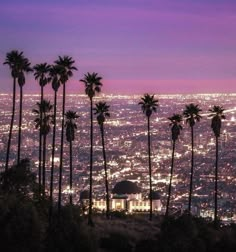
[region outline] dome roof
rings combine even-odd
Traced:
[[[87,190],[83,190],[85,191],[81,191],[80,196],[80,200],[90,199],[89,198],[89,191]]]
[[[130,181],[125,180],[125,181],[118,182],[114,187],[112,191],[113,194],[119,194],[117,195],[126,194],[136,194],[141,192],[141,189],[134,183]]]

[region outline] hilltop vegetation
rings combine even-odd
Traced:
[[[94,213],[94,227],[87,226],[87,215],[83,215],[80,207],[71,205],[63,206],[59,215],[56,206],[53,210],[51,219],[49,215],[49,208],[50,202],[46,197],[39,196],[34,174],[31,171],[29,160],[22,160],[20,164],[9,168],[7,172],[3,172],[0,177],[0,227],[1,247],[2,251],[15,252],[21,252],[34,251],[38,252],[49,251],[95,251],[109,251],[140,252],[145,251],[158,252],[181,251],[185,252],[190,251],[213,251],[235,251],[236,247],[236,225],[224,226],[218,226],[201,218],[197,218],[187,214],[166,217],[162,216],[154,215],[152,221],[149,221],[147,215],[130,215],[120,212],[116,212],[112,213],[111,218],[107,220],[105,215]]]

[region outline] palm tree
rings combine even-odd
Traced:
[[[64,137],[64,128],[65,106],[66,88],[66,84],[70,77],[71,78],[73,75],[73,71],[78,69],[72,65],[76,62],[71,58],[73,57],[66,56],[62,56],[64,57],[59,56],[58,60],[57,60],[54,62],[60,71],[60,83],[63,84],[63,97],[62,112],[62,116],[61,142],[60,160],[59,175],[59,184],[58,203],[58,209],[60,213],[61,205],[61,201],[62,181],[62,175],[63,157]]]
[[[18,145],[17,164],[21,163],[20,162],[21,152],[21,135],[22,117],[22,111],[23,93],[23,87],[25,84],[25,73],[28,73],[33,71],[33,70],[30,66],[31,63],[29,61],[27,57],[26,59],[23,55],[22,57],[19,65],[18,80],[18,84],[20,88],[20,108],[19,113],[18,134]]]
[[[172,149],[172,160],[171,165],[170,180],[168,192],[167,204],[166,209],[166,214],[164,215],[168,216],[169,212],[169,206],[171,195],[172,182],[174,165],[174,161],[175,147],[176,141],[177,141],[180,134],[180,132],[182,129],[181,123],[182,121],[182,115],[178,114],[173,114],[173,116],[168,118],[169,119],[171,123],[170,122],[172,137],[172,144],[173,142]]]
[[[90,119],[91,123],[90,130],[90,168],[89,183],[90,187],[89,194],[89,208],[88,221],[88,225],[93,226],[92,215],[92,182],[93,154],[93,98],[96,94],[100,92],[101,90],[102,82],[101,84],[102,77],[98,76],[98,74],[93,72],[94,73],[88,73],[84,75],[84,79],[79,80],[84,83],[85,87],[85,92],[88,96],[90,100]]]
[[[44,97],[44,86],[46,86],[50,81],[49,73],[50,67],[51,66],[46,63],[40,63],[42,64],[38,64],[33,67],[35,80],[38,80],[41,90],[41,94],[40,103],[42,104]],[[43,133],[39,132],[39,167],[38,171],[39,181],[39,189],[41,185],[41,162],[42,144],[42,134]],[[42,121],[42,113],[41,111],[40,118],[41,123]],[[42,126],[40,126],[40,131],[42,128]]]
[[[152,176],[151,157],[151,147],[150,128],[150,118],[152,114],[152,113],[157,111],[158,103],[158,99],[157,101],[154,97],[154,95],[146,94],[142,97],[141,98],[141,102],[139,102],[139,105],[141,105],[141,108],[143,112],[147,118],[148,134],[148,149],[149,167],[149,186],[150,192],[149,190],[150,206],[150,213],[149,218],[151,222],[152,219],[152,200],[153,196],[152,185]]]
[[[52,147],[52,162],[51,167],[50,186],[50,201],[51,205],[50,210],[50,215],[51,217],[53,202],[53,189],[54,171],[54,165],[55,149],[56,131],[56,122],[57,104],[57,93],[60,86],[60,68],[57,66],[51,66],[50,72],[49,74],[51,78],[52,84],[52,88],[54,91],[54,105],[53,112],[53,128]]]
[[[209,117],[212,117],[211,126],[212,129],[214,133],[216,141],[216,149],[215,172],[215,189],[214,193],[215,201],[214,222],[216,226],[217,223],[218,215],[218,206],[217,202],[218,188],[218,140],[220,136],[221,132],[221,121],[226,118],[224,114],[223,115],[224,111],[223,107],[219,106],[213,106],[213,108],[208,110],[211,114],[210,113]]]
[[[10,151],[11,142],[13,125],[14,123],[15,110],[16,94],[16,82],[19,74],[20,68],[21,63],[23,59],[23,52],[20,52],[16,50],[12,50],[6,54],[6,58],[4,63],[2,64],[8,65],[11,71],[11,75],[13,79],[13,89],[12,108],[12,113],[10,126],[8,142],[7,146],[6,159],[6,163],[5,170],[8,170],[9,157]]]
[[[66,126],[66,138],[69,143],[70,151],[70,187],[70,192],[69,196],[70,204],[72,205],[72,169],[72,141],[74,141],[75,137],[75,131],[77,128],[77,126],[75,122],[76,119],[80,117],[76,114],[76,112],[70,110],[68,111],[67,111],[65,115],[66,119],[65,128]]]
[[[39,129],[41,134],[40,138],[41,137],[43,137],[43,154],[42,171],[43,169],[42,175],[43,173],[42,180],[42,184],[43,196],[45,195],[45,191],[46,177],[45,173],[46,167],[45,168],[46,160],[46,138],[51,129],[51,125],[53,122],[53,117],[51,113],[52,111],[53,105],[51,105],[50,101],[44,100],[43,99],[42,103],[37,102],[36,104],[38,108],[39,109],[33,109],[33,113],[36,115],[36,119],[34,120],[36,129]]]
[[[188,105],[186,105],[183,115],[185,117],[186,121],[186,123],[190,126],[191,130],[191,147],[192,151],[191,162],[190,183],[189,200],[188,205],[188,209],[189,215],[191,212],[192,192],[193,181],[193,177],[194,159],[194,133],[193,128],[196,122],[199,122],[202,117],[198,114],[202,111],[199,107],[199,106],[192,103]]]
[[[94,105],[96,106],[94,109],[95,113],[93,114],[97,115],[97,121],[100,127],[101,137],[102,141],[103,153],[104,164],[105,178],[106,198],[106,216],[108,220],[109,218],[110,213],[109,204],[109,196],[108,179],[107,170],[106,153],[105,149],[104,130],[104,123],[107,117],[110,117],[109,108],[110,106],[107,105],[106,102],[100,102]]]

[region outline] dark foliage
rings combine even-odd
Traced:
[[[82,220],[80,214],[81,212],[79,208],[74,206],[66,206],[61,209],[60,215],[54,215],[50,226],[48,230],[48,233],[46,241],[46,251],[64,252],[65,251],[71,252],[78,251],[93,251],[93,248],[96,247],[96,239],[90,240],[88,235],[86,233],[82,224]]]
[[[31,201],[27,200],[23,200],[17,197],[18,196],[13,194],[5,196],[1,195],[0,202],[0,231],[1,247],[1,251],[15,252],[42,251],[43,240],[44,236],[44,229],[45,225],[39,217],[38,211]]]
[[[123,252],[131,252],[133,251],[131,243],[126,235],[120,232],[111,232],[108,237],[105,237],[101,239],[100,243],[100,247],[109,251],[118,252],[122,251]]]
[[[36,184],[35,180],[36,178],[35,174],[31,172],[30,166],[30,162],[28,159],[24,159],[20,161],[20,163],[13,166],[9,169],[6,171],[0,174],[0,187],[1,193],[6,194],[14,194],[18,196],[25,196],[23,197],[29,196],[31,192],[35,191]]]

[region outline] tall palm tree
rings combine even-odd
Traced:
[[[41,94],[40,101],[41,105],[42,104],[44,97],[44,88],[50,81],[49,73],[50,69],[50,65],[49,65],[46,63],[40,63],[42,64],[38,64],[33,67],[35,80],[38,80],[39,82]],[[41,185],[41,163],[42,145],[42,134],[43,133],[39,132],[39,167],[38,171],[39,181],[39,188]],[[40,118],[41,123],[42,121],[42,113],[41,111]],[[40,131],[42,128],[42,126],[40,126]]]
[[[84,75],[84,79],[79,80],[84,83],[85,87],[85,92],[88,96],[90,100],[90,120],[91,124],[90,129],[90,168],[89,183],[90,187],[89,194],[89,208],[88,221],[88,225],[93,226],[92,215],[92,180],[93,160],[93,98],[96,94],[100,92],[101,90],[102,82],[101,84],[102,77],[98,76],[98,74],[93,72],[94,73],[88,73]]]
[[[52,88],[54,91],[54,96],[53,121],[53,128],[52,147],[52,162],[51,167],[50,186],[50,201],[51,205],[50,210],[50,216],[51,216],[53,204],[53,189],[54,171],[54,165],[55,149],[56,131],[56,122],[57,104],[57,93],[60,86],[60,67],[53,65],[52,67],[51,65],[50,73],[49,73],[51,78],[52,84]]]
[[[101,137],[102,141],[103,153],[104,164],[105,178],[106,198],[106,216],[108,220],[109,218],[110,213],[109,204],[109,194],[108,181],[107,168],[106,153],[105,149],[104,130],[104,123],[107,117],[110,117],[109,108],[110,106],[107,105],[106,102],[100,102],[94,105],[96,106],[94,109],[95,113],[93,114],[97,115],[97,121],[100,127]]]
[[[149,167],[149,188],[150,208],[150,212],[149,216],[150,222],[152,219],[152,201],[153,196],[152,185],[152,176],[151,157],[151,146],[150,127],[150,118],[152,114],[152,113],[157,111],[158,103],[159,101],[154,98],[154,95],[146,94],[145,93],[143,97],[141,97],[141,102],[139,102],[139,105],[141,105],[141,108],[143,112],[147,118],[148,136],[148,149]]]
[[[185,106],[185,111],[184,109],[183,115],[185,118],[186,119],[186,123],[190,126],[191,130],[191,148],[192,152],[191,159],[191,164],[190,181],[189,200],[188,205],[188,209],[189,215],[191,212],[192,192],[193,183],[193,179],[194,157],[194,133],[193,128],[196,122],[199,122],[202,117],[201,116],[199,113],[202,111],[199,107],[199,106],[192,103],[189,103],[191,104]]]
[[[19,115],[18,132],[18,143],[17,160],[17,164],[21,163],[20,162],[21,154],[21,139],[22,115],[22,111],[23,93],[23,87],[25,84],[25,73],[28,73],[33,71],[33,70],[30,66],[31,64],[28,59],[23,56],[22,55],[21,63],[20,61],[19,67],[18,80],[18,84],[20,88],[20,106]]]
[[[18,76],[19,76],[20,66],[23,59],[23,52],[20,52],[16,50],[12,50],[6,54],[6,58],[4,63],[2,64],[8,65],[11,71],[11,75],[13,79],[13,89],[12,108],[11,122],[10,125],[9,136],[8,140],[6,156],[6,162],[5,169],[8,170],[9,157],[10,151],[11,142],[13,125],[14,123],[15,110],[16,94],[16,84]]]
[[[221,132],[221,125],[222,119],[225,119],[224,111],[223,107],[219,106],[213,106],[213,108],[208,110],[211,114],[210,113],[209,117],[212,117],[211,123],[211,127],[214,133],[216,142],[216,151],[215,156],[216,154],[215,167],[215,189],[214,193],[215,201],[214,220],[216,226],[217,223],[218,215],[218,205],[217,201],[218,191],[218,140],[220,136]]]
[[[44,100],[43,99],[42,103],[37,102],[36,104],[38,108],[37,109],[33,109],[33,113],[36,115],[36,119],[34,120],[36,129],[39,129],[41,136],[39,137],[43,137],[43,153],[42,172],[42,185],[43,197],[45,194],[46,174],[45,175],[46,167],[45,168],[46,160],[46,138],[51,129],[51,125],[53,122],[53,117],[51,112],[52,112],[53,105],[51,105],[50,101]]]
[[[73,174],[72,169],[72,142],[74,141],[75,137],[75,131],[77,128],[77,126],[75,122],[76,119],[80,117],[76,114],[76,112],[70,110],[68,111],[67,111],[65,115],[66,119],[65,128],[66,126],[66,138],[69,143],[70,153],[70,178],[69,182],[70,186],[69,200],[71,205],[72,205],[72,178]]]
[[[170,181],[168,191],[168,197],[167,199],[166,214],[164,215],[168,216],[169,212],[169,206],[171,195],[172,182],[174,165],[174,161],[175,147],[176,141],[177,141],[180,134],[180,132],[182,129],[181,123],[182,121],[182,115],[178,114],[173,114],[173,116],[168,118],[170,121],[171,130],[172,136],[172,160],[171,164]]]
[[[64,132],[65,108],[66,88],[66,84],[69,79],[73,76],[73,71],[77,70],[77,69],[74,65],[75,61],[71,57],[67,56],[62,56],[64,57],[59,56],[59,58],[54,62],[56,65],[60,70],[60,82],[63,86],[63,98],[62,111],[61,138],[61,145],[60,158],[59,177],[59,184],[58,203],[58,209],[60,213],[61,207],[61,201],[62,183],[62,173],[63,159],[64,139]]]

